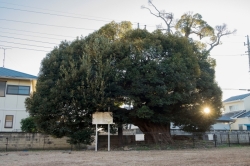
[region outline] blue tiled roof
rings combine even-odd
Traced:
[[[250,96],[250,93],[241,95],[235,96],[233,96],[223,101],[224,102],[228,102],[237,100],[241,100],[249,96]]]
[[[1,67],[0,68],[0,77],[15,78],[16,80],[16,78],[31,79],[37,79],[37,76],[35,76],[28,74],[24,73],[9,69]]]
[[[246,112],[246,110],[241,110],[234,113],[234,115],[230,118],[238,118],[238,117]]]
[[[250,117],[250,111],[247,112],[237,117],[238,118]]]
[[[216,120],[219,121],[223,121],[224,122],[231,121],[233,120],[229,118],[231,117],[222,116]]]
[[[219,122],[233,122],[235,119],[240,118],[250,117],[250,111],[242,110],[240,111],[235,112],[231,112],[223,114],[222,115],[222,116],[215,121]]]
[[[227,114],[223,114],[219,119],[218,117],[217,122],[232,122],[233,120],[234,119],[229,118],[235,114],[233,113],[225,113]]]

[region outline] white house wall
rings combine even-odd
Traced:
[[[228,123],[217,123],[211,126],[213,127],[210,129],[215,130],[230,130],[230,127]]]
[[[24,111],[26,112],[20,111],[16,111],[16,114],[15,118],[16,116],[15,124],[13,125],[15,125],[13,129],[15,131],[21,131],[21,123],[20,125],[21,120],[27,118],[29,116],[28,112]]]
[[[7,110],[5,111],[0,111],[1,115],[0,113],[0,131],[7,132],[17,131],[21,131],[21,123],[20,125],[21,120],[28,117],[29,115],[26,111],[22,110]],[[14,119],[13,120],[13,127],[11,128],[5,128],[4,123],[5,123],[5,119],[6,115],[13,115]]]
[[[3,81],[7,81],[6,85],[5,96],[6,97],[0,97],[0,131],[4,132],[13,131],[20,131],[21,126],[20,125],[20,121],[25,118],[28,117],[29,114],[26,112],[25,105],[24,103],[26,98],[30,96],[24,95],[12,95],[6,94],[7,86],[8,85],[13,85],[30,86],[30,92],[32,92],[35,88],[35,82],[31,80],[25,80],[5,79],[0,79]],[[12,115],[14,116],[12,128],[5,128],[5,119],[6,115]]]
[[[244,104],[245,110],[249,111],[250,109],[250,96],[246,97],[244,100]]]
[[[231,129],[234,130],[239,130],[239,125],[243,125],[243,130],[246,130],[248,128],[243,124],[250,124],[250,118],[237,118],[234,124],[233,122],[231,125]]]
[[[236,111],[242,110],[246,110],[245,109],[244,101],[242,100],[237,101],[231,102],[223,103],[225,111],[224,113],[226,113],[231,112],[229,107],[232,106],[238,105],[237,106],[237,110]]]

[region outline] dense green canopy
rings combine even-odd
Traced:
[[[58,137],[67,136],[74,138],[80,134],[85,138],[80,142],[89,143],[92,141],[90,136],[93,132],[93,128],[91,114],[97,111],[107,111],[110,107],[110,111],[114,112],[115,121],[117,124],[132,123],[138,126],[144,132],[166,132],[169,134],[170,121],[188,131],[204,131],[208,129],[220,115],[221,101],[221,91],[215,81],[214,60],[209,57],[206,51],[201,50],[191,41],[186,38],[168,34],[164,34],[159,31],[151,33],[145,30],[136,29],[132,30],[130,22],[123,22],[119,24],[113,22],[106,25],[97,31],[84,38],[78,39],[72,42],[63,42],[56,48],[51,51],[42,62],[40,72],[37,83],[37,90],[30,98],[26,100],[26,106],[30,113],[34,118],[39,130]],[[132,103],[134,109],[127,111],[119,107],[123,103]],[[209,107],[211,111],[209,115],[205,115],[203,112],[204,107]]]

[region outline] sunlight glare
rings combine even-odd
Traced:
[[[210,109],[209,108],[205,108],[204,111],[204,113],[208,114],[210,111]]]

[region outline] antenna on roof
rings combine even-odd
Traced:
[[[4,54],[3,63],[3,67],[4,69],[5,57],[5,50],[8,49],[12,49],[10,48],[6,48],[0,47],[0,48],[4,50]]]

